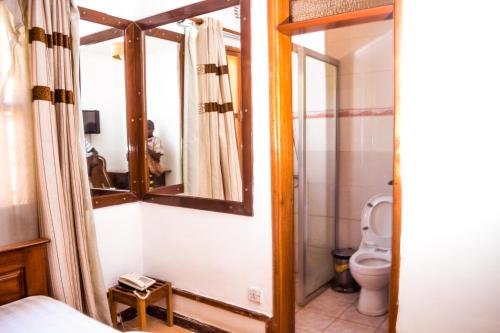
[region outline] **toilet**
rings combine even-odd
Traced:
[[[361,217],[361,226],[362,240],[359,248],[351,257],[349,261],[350,268],[352,275],[356,281],[361,287],[361,290],[357,308],[360,313],[371,316],[377,316],[385,314],[388,309],[388,287],[390,278],[391,262],[392,216],[392,206],[393,200],[391,195],[387,194],[378,194],[367,201],[363,209]]]

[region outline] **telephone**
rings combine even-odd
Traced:
[[[120,276],[118,280],[119,284],[122,284],[131,287],[140,291],[144,291],[145,290],[156,282],[156,280],[150,278],[139,274],[137,273],[130,273]]]

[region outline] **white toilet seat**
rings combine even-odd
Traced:
[[[375,220],[374,215],[375,210],[379,208],[383,204],[390,203],[392,208],[393,199],[391,195],[385,194],[379,194],[374,196],[368,200],[363,209],[361,216],[361,223],[362,241],[361,248],[365,245],[370,246],[374,246],[380,249],[391,249],[392,229],[392,216],[384,216],[381,218]],[[392,215],[392,211],[388,214]]]
[[[350,259],[351,269],[356,271],[360,274],[376,276],[381,275],[390,274],[391,260],[391,237],[390,233],[386,234],[388,229],[390,232],[390,226],[384,225],[392,222],[390,218],[384,221],[373,221],[373,213],[376,207],[384,203],[388,203],[392,204],[392,196],[385,194],[378,194],[368,200],[363,209],[361,219],[361,224],[362,240],[359,248]]]
[[[375,249],[372,250],[368,249],[358,250],[350,259],[350,268],[360,274],[367,275],[377,276],[382,275],[386,275],[390,274],[391,262],[390,251],[383,252],[379,252]]]

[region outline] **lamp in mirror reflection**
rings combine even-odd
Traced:
[[[124,49],[123,42],[119,41],[121,42],[116,42],[112,43],[112,58],[116,60],[123,60],[124,56]]]

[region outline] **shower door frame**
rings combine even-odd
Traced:
[[[299,45],[292,44],[292,52],[297,53],[298,57],[298,125],[297,155],[298,163],[298,182],[299,186],[298,195],[298,215],[297,228],[296,232],[298,237],[298,282],[296,285],[296,300],[298,305],[302,306],[306,304],[320,293],[326,288],[326,284],[320,287],[310,294],[306,294],[305,286],[306,280],[306,257],[309,219],[307,205],[307,195],[306,191],[307,187],[306,142],[306,127],[307,87],[306,83],[307,73],[306,58],[310,57],[314,59],[333,66],[336,68],[335,95],[335,113],[334,117],[336,121],[335,126],[335,198],[333,220],[334,226],[333,231],[334,247],[337,243],[337,223],[338,189],[339,169],[337,163],[339,159],[339,152],[338,148],[339,136],[339,117],[340,102],[339,91],[340,81],[339,77],[340,73],[340,61],[334,58]]]

